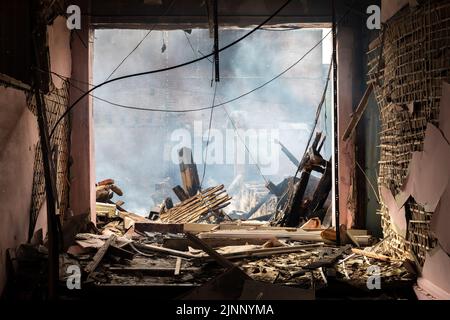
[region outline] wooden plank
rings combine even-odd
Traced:
[[[134,226],[135,230],[135,231],[143,233],[144,232],[150,232],[171,233],[183,233],[183,224],[175,223],[165,223],[145,222],[135,222]]]
[[[132,219],[137,222],[149,222],[150,220],[144,217],[134,213],[130,212],[119,211],[119,217],[123,219],[126,217]]]
[[[250,244],[253,245],[262,245],[268,241],[267,239],[231,239],[233,238],[227,239],[209,239],[201,239],[207,243],[211,248],[216,248],[226,246],[234,246]],[[163,247],[181,251],[187,251],[189,246],[195,249],[202,249],[200,247],[188,239],[181,238],[179,239],[164,239]]]
[[[111,244],[115,241],[116,237],[115,235],[111,235],[105,242],[104,244],[97,252],[94,256],[92,261],[85,267],[85,271],[88,275],[88,277],[90,276],[92,272],[94,272],[97,267],[105,255]]]
[[[197,233],[210,231],[219,225],[215,224],[207,224],[201,223],[203,224],[195,223],[184,223],[183,226],[183,231],[186,232]]]
[[[215,224],[210,224],[188,223],[163,223],[151,222],[148,219],[147,222],[135,222],[135,230],[142,232],[150,232],[173,233],[181,233],[188,232],[197,233],[211,231],[215,227],[219,225]]]
[[[285,254],[299,252],[305,250],[321,247],[324,243],[318,243],[316,244],[312,244],[293,246],[281,247],[267,248],[255,249],[247,251],[238,252],[223,254],[224,257],[228,259],[242,259],[247,258],[258,257],[258,258],[281,254]]]
[[[224,203],[231,199],[226,193],[222,184],[213,188],[210,188],[178,204],[173,208],[165,212],[161,213],[160,217],[161,221],[176,223],[196,222],[202,215],[207,213],[210,211],[214,211],[223,206],[228,205]]]
[[[346,129],[343,136],[343,141],[347,141],[355,129],[361,118],[368,104],[368,102],[369,98],[373,91],[373,84],[369,84],[361,100],[352,116],[351,120]]]
[[[116,182],[112,179],[107,179],[103,180],[97,183],[98,186],[104,186],[113,184]]]
[[[218,262],[222,267],[229,269],[231,269],[236,266],[231,262],[225,258],[212,248],[203,241],[191,233],[186,233],[187,238],[202,248],[202,250],[206,252],[209,256]],[[240,268],[241,272],[243,272]]]
[[[146,275],[159,276],[174,276],[174,268],[151,267],[132,267],[120,266],[118,267],[109,267],[108,270],[115,273],[128,273],[132,274],[141,273]],[[201,270],[198,268],[181,268],[178,273],[190,273],[195,272]]]
[[[369,235],[368,230],[358,229],[348,229],[347,232],[352,234],[352,236],[367,236]]]
[[[181,259],[179,256],[176,261],[175,269],[174,274],[176,276],[180,274],[181,264]]]
[[[278,239],[282,239],[304,241],[323,241],[320,231],[305,231],[298,228],[296,232],[292,231],[292,232],[280,230],[270,231],[272,230],[219,230],[212,232],[198,234],[201,239],[211,238],[220,239],[226,238],[245,239],[265,239],[269,240],[274,238]]]
[[[138,249],[138,250],[135,250],[139,253],[142,254],[139,250],[144,250],[150,251],[167,254],[172,256],[184,258],[189,259],[198,258],[200,257],[189,253],[176,250],[174,250],[162,247],[155,246],[153,245],[143,244],[133,243],[135,244],[131,244],[131,246]]]

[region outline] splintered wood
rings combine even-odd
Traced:
[[[160,214],[160,219],[162,222],[179,223],[191,223],[198,222],[203,219],[210,216],[214,216],[220,219],[223,215],[220,210],[224,208],[230,204],[231,197],[226,194],[226,190],[224,190],[224,185],[220,185],[213,188],[209,188],[190,198],[176,205],[172,208]]]

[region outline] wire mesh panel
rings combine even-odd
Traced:
[[[70,130],[69,123],[71,123],[67,117],[60,122],[51,139],[50,144],[56,172],[57,205],[61,220],[67,211],[69,204],[69,155],[70,151],[69,144]],[[39,141],[36,146],[32,194],[32,202],[30,215],[29,236],[29,240],[32,237],[38,216],[41,208],[45,200],[45,182],[41,146]],[[69,85],[66,80],[60,90],[53,86],[48,94],[44,95],[44,101],[47,118],[49,133],[58,119],[68,107],[69,95]],[[28,107],[35,115],[37,114],[34,95],[28,99]]]
[[[380,34],[377,47],[368,52],[368,82],[374,84],[374,91],[380,111],[380,141],[379,186],[385,186],[395,195],[400,191],[408,172],[408,166],[414,151],[422,151],[427,122],[438,126],[439,108],[443,81],[450,81],[450,8],[450,3],[446,1],[428,1],[418,7],[405,9],[388,22]],[[404,256],[409,252],[413,254],[420,264],[424,262],[426,250],[433,247],[436,243],[429,231],[429,224],[432,214],[416,203],[411,197],[405,205],[408,227],[406,239],[397,234],[392,227],[387,208],[382,205],[380,211],[384,236],[389,238],[384,243],[391,252],[400,257]]]

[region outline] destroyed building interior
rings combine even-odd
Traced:
[[[450,300],[450,1],[444,0],[79,0],[18,0],[1,2],[0,39],[0,293],[4,300],[83,300],[101,296],[187,300],[318,300],[343,299],[410,300]]]

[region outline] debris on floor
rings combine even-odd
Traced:
[[[375,271],[380,275],[382,285],[391,284],[393,288],[407,283],[411,289],[417,275],[402,261],[396,260],[375,244],[376,240],[365,230],[348,230],[343,226],[339,227],[341,246],[336,245],[336,230],[324,224],[327,198],[331,187],[327,171],[330,164],[321,158],[319,152],[324,138],[319,134],[305,159],[300,180],[293,178],[287,179],[279,184],[267,183],[267,197],[253,198],[254,212],[269,198],[276,197],[278,205],[267,222],[252,218],[248,213],[237,220],[227,215],[224,209],[229,205],[232,198],[227,194],[224,185],[202,189],[199,184],[197,172],[190,150],[185,148],[180,153],[180,169],[183,185],[171,188],[180,201],[176,203],[169,197],[165,197],[160,206],[152,211],[151,215],[144,217],[124,209],[124,201],[112,201],[114,195],[120,196],[124,194],[112,178],[97,183],[96,227],[87,219],[74,219],[65,223],[64,227],[70,229],[71,224],[76,224],[60,255],[60,278],[62,287],[68,279],[68,266],[77,265],[81,272],[81,287],[87,290],[114,288],[176,288],[180,290],[171,298],[188,299],[270,299],[274,297],[305,300],[320,299],[323,291],[344,282],[359,293],[347,294],[361,297],[361,290],[369,297],[373,295],[368,284]],[[19,259],[14,260],[15,271],[19,278],[23,275],[24,255],[40,261],[46,257],[45,246],[18,251]],[[312,169],[324,174],[312,192],[304,193]],[[399,297],[395,289],[392,298]]]

